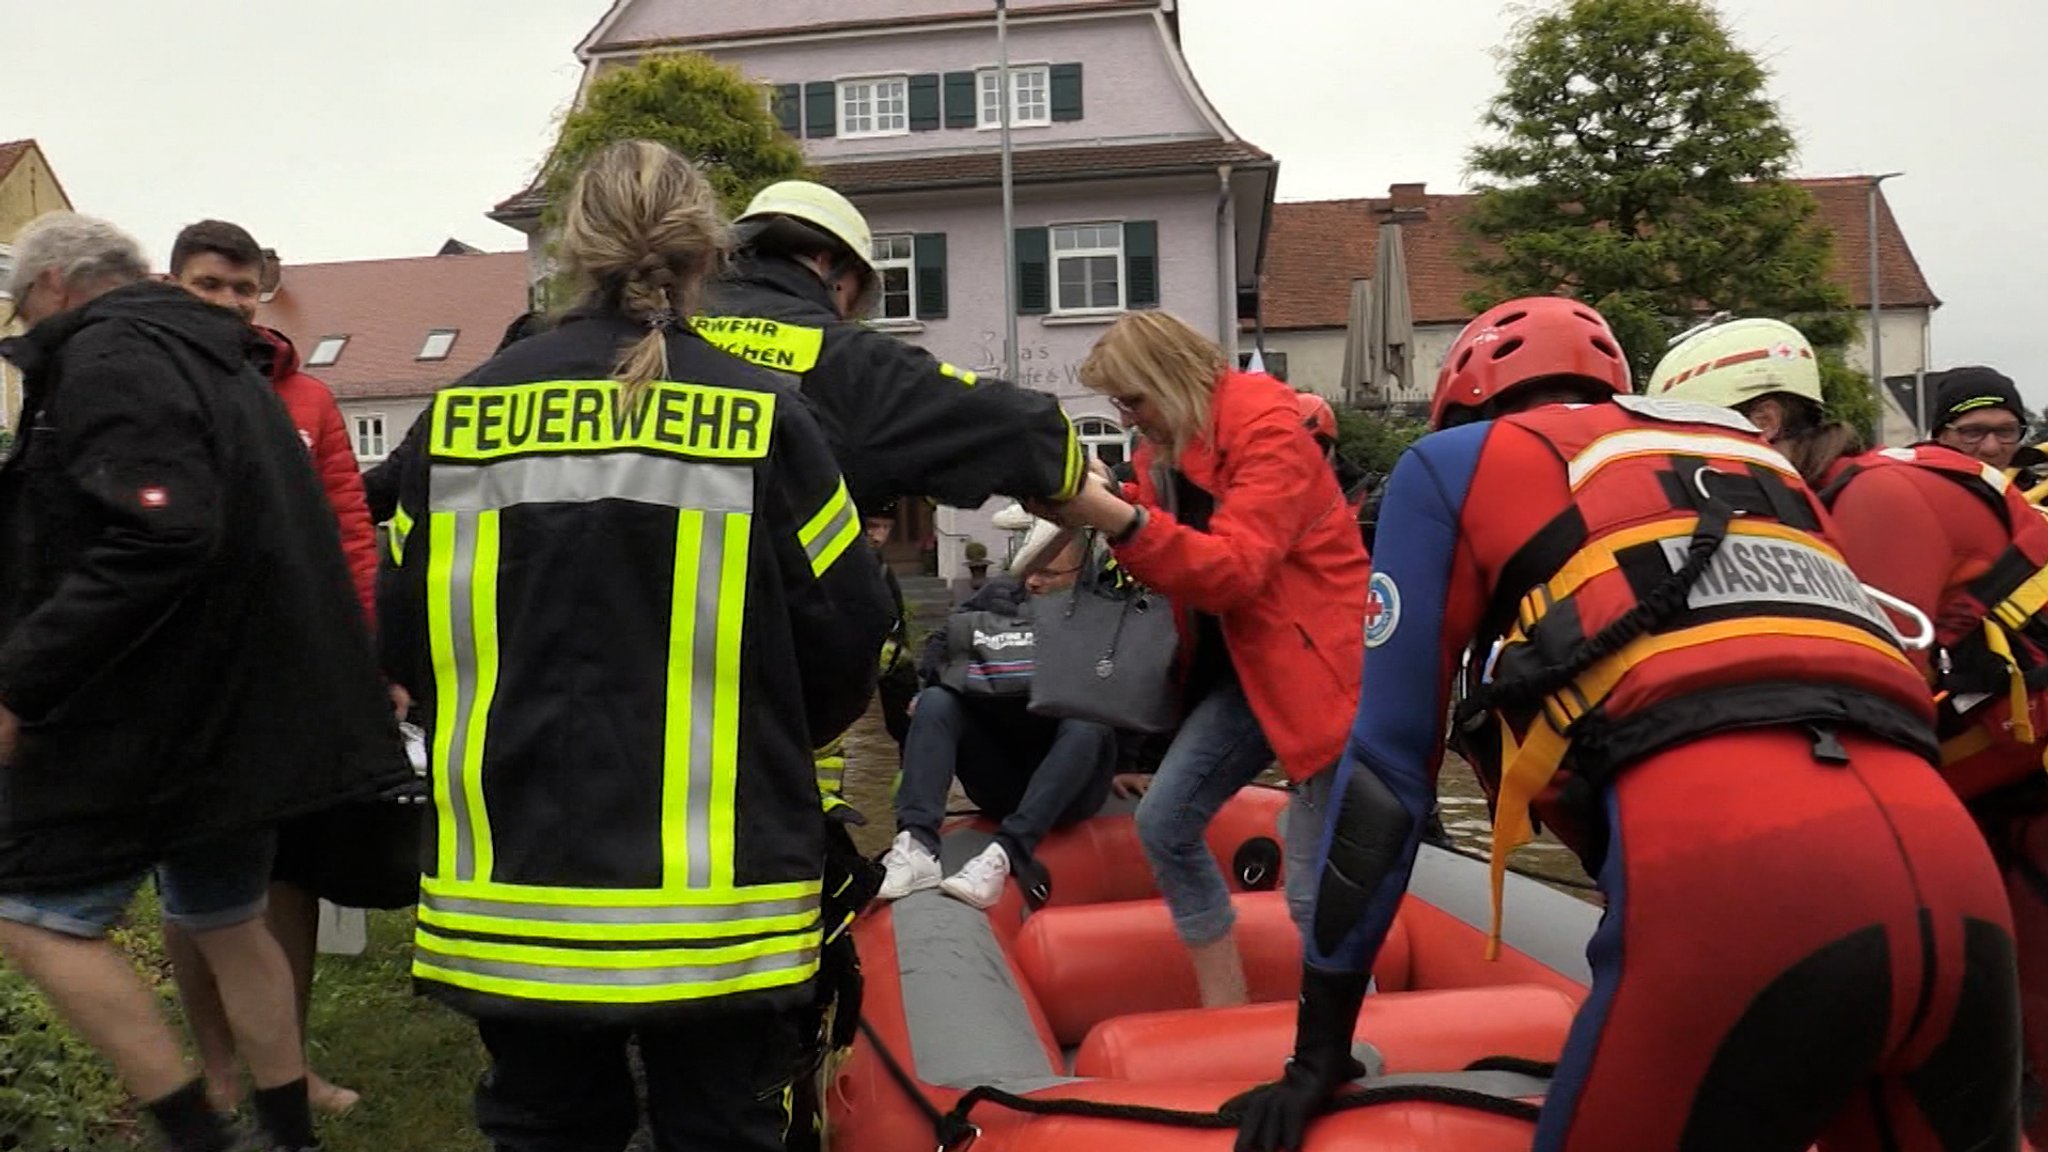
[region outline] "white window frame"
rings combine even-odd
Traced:
[[[1123,221],[1086,221],[1049,225],[1048,230],[1048,272],[1051,316],[1109,315],[1126,311],[1128,297],[1127,268],[1124,255]],[[1114,305],[1092,305],[1071,308],[1063,306],[1060,288],[1060,265],[1062,260],[1091,258],[1110,257],[1114,259],[1116,270],[1117,298]],[[1115,248],[1097,247],[1062,251],[1058,245],[1059,235],[1063,230],[1085,229],[1115,229],[1116,243]]]
[[[11,282],[14,265],[13,249],[10,244],[0,243],[0,301],[12,301],[13,297],[8,287]]]
[[[887,137],[909,135],[908,74],[848,78],[837,81],[838,137],[848,139]],[[850,108],[850,102],[865,89],[867,128],[854,128],[856,118]],[[893,102],[898,109],[892,116],[888,126],[884,126],[881,108],[884,86],[894,87]]]
[[[1050,64],[1011,66],[1011,128],[1049,127],[1053,123],[1051,113]],[[977,123],[980,130],[1000,130],[1000,69],[989,68],[977,71]],[[1027,75],[1036,79],[1039,96],[1038,106],[1040,114],[1030,116],[1023,100],[1019,78]]]
[[[390,447],[385,413],[379,412],[367,412],[353,415],[351,421],[352,445],[359,460],[382,460],[388,455]],[[372,445],[373,440],[377,451],[373,453],[364,450]]]
[[[439,362],[448,360],[459,337],[459,329],[445,329],[438,328],[429,330],[416,357],[417,362]],[[436,337],[447,336],[447,342],[437,354],[429,355]]]
[[[1091,459],[1100,459],[1099,447],[1115,444],[1122,448],[1124,462],[1131,459],[1135,449],[1134,431],[1125,428],[1113,417],[1098,415],[1086,415],[1074,417],[1076,440]]]
[[[917,279],[915,236],[911,233],[881,233],[873,236],[873,259],[878,285],[886,279],[886,271],[899,268],[905,271],[908,284],[909,310],[904,316],[888,316],[885,311],[877,311],[874,318],[882,323],[904,323],[918,320]],[[881,245],[886,241],[893,246],[900,241],[906,254],[900,257],[892,256],[886,258],[881,255]],[[876,306],[879,310],[884,307],[883,301],[878,298]]]
[[[345,352],[347,344],[351,338],[349,335],[328,335],[318,339],[306,357],[305,366],[310,368],[321,367],[329,367],[335,364]],[[334,347],[331,355],[323,358],[320,352],[331,343]]]

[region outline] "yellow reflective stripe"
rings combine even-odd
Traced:
[[[959,368],[951,363],[941,361],[939,365],[939,370],[942,375],[956,380],[968,387],[974,387],[978,382],[978,375],[972,371]]]
[[[699,638],[696,631],[705,513],[685,509],[678,513],[670,622],[664,729],[662,843],[665,889],[702,885],[690,867],[689,837],[691,830],[689,781],[693,770],[692,741],[696,726],[705,720],[694,706],[694,668]]]
[[[514,964],[580,969],[593,973],[669,968],[681,970],[712,968],[750,959],[796,955],[815,948],[822,932],[800,933],[704,947],[604,949],[442,936],[424,933],[419,945],[447,958],[456,956]]]
[[[437,822],[436,876],[457,877],[457,845],[464,841],[455,816],[457,794],[454,748],[455,739],[466,717],[455,660],[453,614],[448,592],[454,559],[455,516],[449,513],[429,516],[430,555],[427,574],[427,607],[430,657],[434,674],[437,716],[447,719],[434,725],[434,741],[431,753],[432,786]]]
[[[814,369],[821,354],[825,334],[823,329],[761,318],[699,316],[691,324],[703,339],[728,354],[771,369],[800,375]]]
[[[1063,410],[1061,416],[1066,432],[1065,462],[1061,486],[1052,498],[1057,501],[1071,500],[1079,491],[1084,478],[1087,474],[1086,458],[1071,419]]]
[[[498,513],[473,515],[434,511],[429,517],[431,549],[427,583],[430,652],[435,671],[438,722],[431,764],[439,830],[437,862],[438,873],[461,881],[490,876],[493,856],[482,779],[485,740],[498,671],[496,604],[499,545]]]
[[[829,498],[798,532],[798,542],[809,558],[814,575],[822,576],[859,536],[859,516],[842,478]]]
[[[671,455],[718,459],[760,459],[768,456],[776,396],[769,392],[662,381],[654,382],[641,406],[629,414],[617,411],[617,381],[551,381],[517,385],[447,388],[436,396],[429,449],[433,460],[483,461],[508,456],[541,455],[633,449]]]
[[[387,530],[387,540],[389,552],[394,564],[403,566],[404,561],[404,550],[407,539],[414,526],[414,520],[402,505],[395,509]]]
[[[530,887],[482,881],[462,882],[431,876],[422,879],[422,892],[429,897],[500,902],[510,907],[527,910],[557,908],[571,915],[602,921],[604,909],[686,917],[688,909],[722,909],[768,902],[816,899],[823,889],[819,879],[737,887],[721,891],[668,888],[629,889],[562,887]]]
[[[418,911],[419,923],[451,930],[494,933],[575,941],[713,939],[799,932],[818,920],[818,903],[813,899],[805,911],[776,917],[762,917],[679,924],[670,922],[560,921],[443,911],[431,903],[423,902]]]
[[[445,940],[423,932],[416,941],[413,975],[426,980],[524,1000],[627,1004],[664,1003],[724,997],[748,991],[801,984],[816,974],[819,933],[776,939],[729,949],[707,950],[692,963],[645,966],[664,954],[566,949],[515,949],[469,941]],[[798,942],[795,951],[785,941]]]
[[[743,628],[745,620],[751,517],[729,513],[724,517],[726,544],[715,615],[716,657],[713,685],[709,841],[711,886],[727,889],[734,883],[737,763]]]

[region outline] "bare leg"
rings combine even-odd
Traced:
[[[207,1086],[208,1097],[215,1109],[224,1113],[235,1111],[241,1101],[241,1081],[234,1040],[211,968],[189,932],[173,922],[163,924],[163,940],[186,1020],[196,1045]]]
[[[1233,936],[1227,935],[1218,940],[1190,947],[1202,1008],[1242,1005],[1248,1003],[1248,991],[1240,954]]]
[[[282,947],[292,971],[300,1034],[305,1036],[317,951],[319,915],[319,897],[298,886],[286,883],[274,883],[269,891],[268,914],[270,928]],[[353,1090],[330,1083],[309,1068],[307,1072],[309,1099],[315,1109],[331,1114],[346,1112],[359,1102],[361,1096]]]
[[[0,953],[38,987],[73,1030],[112,1062],[129,1092],[140,1101],[156,1101],[184,1087],[193,1078],[178,1040],[158,1009],[158,1003],[128,960],[105,940],[87,940],[13,922],[0,922]]]
[[[193,938],[214,972],[228,1022],[258,1090],[288,1085],[305,1077],[305,1063],[293,996],[291,971],[283,950],[261,918],[237,926],[194,933]]]

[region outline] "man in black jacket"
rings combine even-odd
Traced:
[[[410,781],[324,494],[297,435],[266,379],[251,367],[254,333],[237,315],[145,277],[148,268],[134,241],[104,222],[64,213],[41,217],[17,239],[12,294],[30,333],[0,348],[27,376],[21,438],[0,470],[0,898],[0,949],[112,1063],[178,1152],[221,1152],[234,1138],[186,1067],[180,1046],[130,963],[102,938],[154,866],[166,918],[186,925],[218,975],[231,1026],[252,1073],[267,1148],[305,1149],[314,1146],[290,974],[282,951],[261,922],[277,820],[374,795]]]

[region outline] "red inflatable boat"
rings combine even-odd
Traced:
[[[1199,1010],[1193,971],[1153,885],[1125,805],[1049,837],[1038,854],[1052,881],[1044,907],[1029,913],[1015,884],[1002,903],[985,914],[932,889],[872,911],[854,928],[867,978],[865,1032],[825,1084],[831,1152],[915,1152],[937,1146],[931,1111],[948,1112],[968,1089],[984,1086],[1032,1100],[1075,1100],[1212,1114],[1225,1100],[1278,1075],[1292,1047],[1300,947],[1279,886],[1278,820],[1288,797],[1280,789],[1248,788],[1226,807],[1209,830],[1208,843],[1230,877],[1239,914],[1236,931],[1254,1004],[1233,1009]],[[1533,882],[1510,876],[1505,946],[1495,962],[1484,958],[1489,905],[1485,865],[1425,846],[1404,906],[1386,943],[1355,1033],[1368,1089],[1426,1086],[1407,1099],[1334,1113],[1312,1127],[1307,1152],[1527,1149],[1532,1128],[1515,1103],[1489,1110],[1487,1102],[1540,1100],[1546,1082],[1519,1064],[1555,1062],[1589,979],[1583,949],[1598,920],[1599,908]],[[972,1109],[976,1152],[1035,1152],[1100,1148],[1228,1152],[1235,1134],[1116,1118],[1026,1114],[986,1101]],[[949,828],[944,855],[948,872],[989,843],[990,826],[970,822]],[[1506,1058],[1489,1070],[1467,1071],[1486,1058]]]

